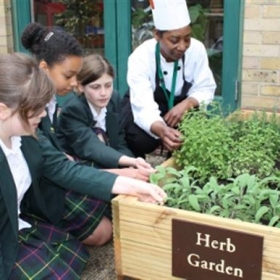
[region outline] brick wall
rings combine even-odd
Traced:
[[[241,90],[242,96],[241,103],[241,107],[246,108],[265,108],[267,109],[280,108],[280,15],[280,0],[246,0],[245,5],[244,31],[243,44],[242,88]]]
[[[11,52],[13,51],[13,44],[12,29],[11,8],[10,0],[0,0],[0,23],[1,21],[0,30],[0,54]]]

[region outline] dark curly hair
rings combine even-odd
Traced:
[[[61,62],[67,57],[72,56],[83,56],[83,51],[81,46],[77,40],[71,35],[59,27],[55,27],[51,28],[45,27],[38,23],[33,22],[26,26],[22,33],[21,38],[21,42],[25,49],[31,52],[32,54],[37,60],[39,62],[43,60],[51,67],[56,63]]]

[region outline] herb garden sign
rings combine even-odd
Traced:
[[[162,185],[168,194],[167,206],[154,205],[140,202],[135,198],[126,196],[118,196],[113,201],[113,213],[115,260],[117,278],[122,279],[127,276],[137,279],[157,280],[162,279],[217,280],[275,280],[280,279],[280,225],[279,179],[277,170],[270,160],[278,158],[279,154],[272,144],[280,140],[275,138],[278,127],[276,120],[269,119],[269,126],[266,118],[262,128],[264,135],[259,129],[260,121],[245,122],[247,127],[250,131],[254,130],[260,137],[255,137],[246,131],[246,137],[241,133],[244,129],[238,121],[233,124],[234,128],[238,126],[240,146],[231,142],[230,137],[224,140],[224,145],[228,144],[227,148],[221,149],[219,153],[215,154],[216,150],[211,150],[211,145],[207,144],[211,151],[211,155],[205,154],[206,159],[212,161],[219,177],[215,175],[209,162],[204,164],[205,170],[199,167],[199,161],[194,167],[178,153],[158,167],[159,172],[152,177],[151,181]],[[215,145],[221,145],[213,138],[217,133],[219,137],[228,137],[228,131],[217,119],[211,124],[214,132],[208,131],[208,135],[211,139],[206,138]],[[240,153],[244,153],[243,144],[248,151],[246,160],[245,153],[241,159],[235,156],[232,152],[234,144]],[[259,145],[254,156],[250,152],[252,138]],[[192,157],[192,145],[188,145],[188,155]],[[269,159],[262,152],[262,145],[265,149]],[[227,168],[221,163],[225,158],[227,162]],[[204,129],[203,124],[205,120],[199,124],[200,130]],[[186,166],[177,167],[182,162],[186,162]],[[211,158],[213,152],[216,158]],[[275,157],[269,153],[276,153]],[[191,162],[196,163],[194,157]],[[209,122],[214,121],[209,117]],[[226,150],[231,150],[229,155]],[[234,157],[234,162],[229,159]]]

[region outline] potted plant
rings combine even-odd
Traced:
[[[83,46],[85,48],[104,47],[103,36],[103,22],[102,24],[103,16],[103,3],[99,0],[84,0],[80,1],[76,0],[61,0],[60,2],[64,4],[65,10],[61,13],[55,15],[55,24],[61,26],[70,33],[76,37]]]
[[[129,197],[119,196],[113,200],[114,241],[116,260],[116,271],[119,279],[126,275],[138,279],[233,279],[280,279],[279,252],[280,247],[279,210],[279,181],[277,163],[279,152],[279,118],[276,114],[256,113],[235,114],[229,118],[203,115],[201,111],[189,118],[187,115],[180,128],[188,132],[184,146],[174,156],[157,169],[160,171],[152,176],[152,181],[163,186],[169,195],[166,206],[146,204]],[[197,139],[188,141],[188,137],[195,137],[190,129],[193,124],[192,129],[203,131],[205,135],[197,133]],[[235,140],[240,142],[239,147],[232,139],[232,131],[239,132]],[[198,248],[198,243],[202,240],[206,248]],[[181,249],[177,243],[181,240],[185,245]],[[202,239],[198,241],[199,234],[204,234]],[[199,141],[204,137],[205,145]],[[185,253],[175,259],[180,252]],[[182,259],[184,263],[177,269]],[[182,270],[187,267],[187,272]],[[256,148],[253,152],[254,144]]]

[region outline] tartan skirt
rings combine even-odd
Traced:
[[[24,218],[33,226],[30,228],[25,228],[19,231],[19,248],[17,258],[15,264],[9,277],[9,280],[62,280],[78,280],[89,257],[89,255],[83,244],[74,237],[57,227],[30,217]]]
[[[99,224],[103,216],[109,216],[111,206],[110,202],[102,201],[89,196],[80,194],[74,191],[67,191],[65,199],[65,208],[63,218],[58,226],[62,228],[66,231],[70,233],[78,239],[82,241],[92,234],[93,232]]]

